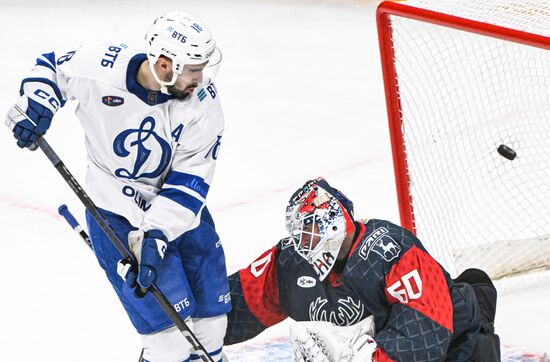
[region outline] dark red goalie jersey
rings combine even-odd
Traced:
[[[345,262],[338,262],[325,280],[320,282],[313,267],[297,254],[290,240],[284,238],[274,247],[264,253],[248,267],[229,276],[233,309],[228,316],[229,320],[225,342],[230,345],[252,338],[267,328],[289,317],[299,321],[327,321],[337,325],[351,325],[371,315],[375,317],[377,349],[372,359],[378,361],[467,361],[474,351],[479,328],[477,305],[472,288],[464,283],[455,284],[446,271],[429,255],[420,242],[412,233],[387,221],[373,219],[356,223],[358,229],[355,241]]]

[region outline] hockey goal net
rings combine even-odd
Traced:
[[[377,17],[395,172],[402,225],[415,232],[431,254],[454,276],[469,267],[482,268],[495,278],[550,265],[550,0],[413,0],[398,2],[382,2],[378,8]]]

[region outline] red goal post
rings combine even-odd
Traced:
[[[414,0],[401,2],[383,1],[377,9],[378,32],[401,224],[417,233],[432,254],[455,276],[467,267],[481,267],[496,277],[550,265],[550,202],[538,203],[536,190],[525,194],[525,200],[515,195],[505,202],[511,190],[535,187],[544,189],[539,180],[548,181],[546,189],[550,190],[550,173],[539,170],[540,158],[531,155],[548,152],[546,166],[550,167],[550,149],[539,139],[546,135],[550,144],[550,53],[550,1],[486,0]],[[527,233],[502,235],[490,241],[491,233],[499,234],[499,223],[509,224],[511,219],[506,214],[507,205],[529,224],[529,217],[540,218],[547,227],[537,227]],[[518,158],[510,161],[496,152],[499,145],[511,148]],[[494,230],[470,243],[461,239],[476,239],[463,230]],[[468,200],[468,195],[478,188],[488,188],[481,198]],[[524,183],[506,179],[525,174],[530,180]],[[520,210],[531,205],[540,209],[536,214]],[[444,204],[461,204],[465,210],[452,210]],[[446,223],[457,227],[446,226],[434,231],[434,225]],[[468,209],[484,211],[468,217]],[[476,117],[487,110],[493,111],[490,116]],[[471,152],[470,158],[454,154]],[[484,182],[469,182],[479,176]],[[550,197],[544,190],[538,197]],[[468,113],[471,104],[475,112]],[[528,107],[521,104],[529,99]],[[449,115],[449,122],[441,121]],[[429,208],[437,210],[430,214]],[[494,97],[495,91],[501,98]]]

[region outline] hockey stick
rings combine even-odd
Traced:
[[[83,240],[91,249],[93,249],[90,238],[86,232],[81,226],[69,210],[67,206],[64,204],[58,207],[58,213],[64,217],[67,222],[73,229]]]
[[[90,238],[86,232],[81,226],[65,204],[59,205],[58,212],[59,214],[64,217],[64,218],[74,231],[79,234],[83,241],[87,244],[89,248],[93,250]],[[144,362],[143,356],[144,352],[144,349],[142,349],[138,362]]]
[[[137,265],[137,261],[132,253],[130,253],[123,241],[119,237],[105,218],[101,215],[100,211],[51,147],[43,137],[39,137],[35,142],[80,200],[96,222],[121,254],[123,259],[127,258],[132,265]],[[186,324],[180,317],[168,300],[153,283],[149,289],[148,289],[166,314],[188,341],[202,361],[214,362],[204,347]],[[15,105],[16,110],[32,124],[34,123],[19,106]],[[8,126],[12,129],[15,121],[10,119],[12,123]]]
[[[40,148],[71,188],[84,205],[93,218],[118,250],[123,258],[127,258],[135,266],[137,262],[133,254],[129,252],[124,243],[118,236],[106,219],[103,217],[97,207],[66,167],[55,152],[43,137],[39,137],[36,142]],[[185,337],[203,361],[213,362],[213,360],[200,342],[175,310],[167,299],[153,283],[149,290],[160,306]],[[84,238],[86,234],[81,227],[79,233],[88,244],[90,238]]]

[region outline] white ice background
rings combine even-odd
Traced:
[[[81,43],[104,41],[139,43],[148,25],[157,15],[170,10],[186,10],[205,20],[215,35],[224,58],[217,82],[226,114],[226,127],[216,173],[208,201],[224,245],[229,273],[246,265],[285,235],[283,222],[285,204],[291,193],[309,178],[323,176],[353,199],[358,217],[387,219],[399,223],[374,15],[375,1],[255,1],[251,0],[127,1],[2,1],[0,5],[0,42],[3,51],[0,61],[0,111],[5,113],[16,98],[21,78],[25,76],[39,54],[57,49],[68,50]],[[79,219],[84,222],[80,203],[41,152],[20,151],[8,129],[1,129],[0,138],[0,361],[102,361],[135,362],[139,354],[140,340],[91,252],[55,212],[60,204],[67,203]],[[542,273],[535,283],[515,282],[523,288],[501,288],[496,326],[503,343],[537,353],[550,350],[550,284],[548,275]],[[86,167],[82,130],[73,113],[75,104],[68,104],[55,118],[47,139],[76,177],[83,183]],[[287,322],[242,345],[228,348],[229,355],[234,361],[288,360]]]

